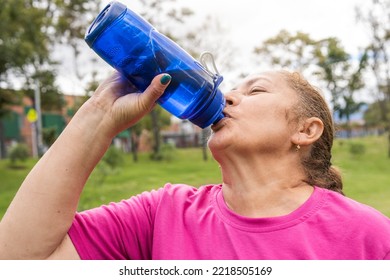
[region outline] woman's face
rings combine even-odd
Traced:
[[[296,123],[292,121],[294,115],[292,111],[292,107],[297,105],[297,94],[289,87],[281,74],[277,72],[269,72],[261,74],[249,76],[240,84],[225,95],[227,105],[224,111],[226,117],[212,127],[213,132],[209,140],[209,147],[213,154],[218,151],[254,152],[270,152],[274,153],[291,149],[292,145],[291,140],[291,136],[295,133]]]

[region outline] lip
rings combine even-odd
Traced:
[[[224,125],[225,127],[225,125],[227,118],[225,117],[222,119],[217,123],[212,125],[211,128],[214,131],[212,132],[216,132],[219,131]]]
[[[213,131],[214,132],[216,132],[225,126],[227,121],[232,117],[228,114],[229,113],[224,112],[225,117],[220,120],[220,121],[215,124],[212,125],[211,128]]]
[[[223,111],[224,116],[228,118],[231,118],[230,114],[225,111]]]

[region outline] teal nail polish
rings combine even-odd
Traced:
[[[160,80],[161,84],[164,85],[168,84],[171,80],[171,76],[169,74],[165,74]]]

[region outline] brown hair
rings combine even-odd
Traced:
[[[286,79],[288,86],[295,90],[298,95],[299,99],[298,105],[294,107],[294,112],[298,120],[304,118],[315,117],[320,118],[324,125],[324,130],[321,136],[312,146],[308,155],[301,158],[307,177],[307,183],[313,185],[335,191],[343,194],[342,188],[343,186],[340,173],[337,168],[333,167],[331,163],[332,154],[331,153],[335,131],[334,125],[331,113],[327,104],[320,91],[314,87],[304,78],[297,72],[292,73],[287,71],[279,71]]]

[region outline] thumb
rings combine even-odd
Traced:
[[[141,101],[144,105],[148,107],[156,102],[159,97],[164,93],[164,91],[168,86],[171,80],[171,76],[168,74],[160,74],[153,79],[151,83],[145,91],[140,95]]]

